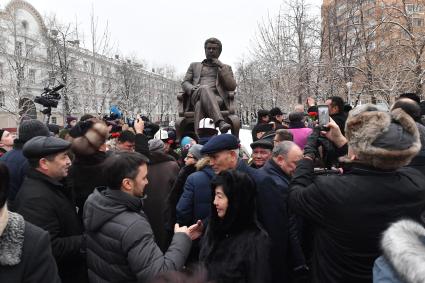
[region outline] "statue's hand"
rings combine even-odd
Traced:
[[[213,58],[212,61],[212,63],[220,67],[223,67],[224,66],[223,63],[216,58]]]

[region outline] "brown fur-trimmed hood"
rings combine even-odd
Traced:
[[[348,144],[357,157],[357,162],[369,165],[379,169],[392,170],[402,167],[410,163],[412,159],[419,151],[421,146],[418,129],[413,119],[401,109],[394,109],[391,113],[380,111],[373,104],[367,104],[355,108],[350,113],[347,120],[345,128],[345,133],[348,140]],[[395,123],[401,126],[404,132],[413,136],[413,142],[405,149],[391,149],[374,146],[374,141],[389,130],[391,123]]]
[[[195,165],[197,171],[199,171],[203,169],[204,168],[209,165],[210,160],[208,156],[204,157],[197,161],[197,163]]]

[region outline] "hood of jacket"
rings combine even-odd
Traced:
[[[105,187],[95,188],[93,193],[88,198],[84,206],[83,220],[85,229],[92,232],[99,230],[104,224],[116,216],[126,211],[140,212],[143,207],[143,199],[132,196],[119,190],[112,190]]]
[[[425,282],[425,229],[419,224],[410,220],[402,220],[395,223],[384,233],[381,244],[384,255],[396,272],[399,275],[403,282]]]

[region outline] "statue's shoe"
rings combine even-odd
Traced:
[[[222,120],[219,124],[219,129],[221,133],[226,133],[231,129],[231,125],[223,121]]]

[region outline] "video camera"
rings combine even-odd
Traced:
[[[151,122],[148,117],[144,116],[139,117],[144,121],[144,131],[143,133],[149,138],[147,139],[152,139],[157,131],[159,130],[159,126],[156,124]],[[135,118],[127,118],[126,121],[129,126],[130,127],[134,127]]]
[[[35,97],[34,102],[39,104],[47,108],[56,108],[60,99],[61,99],[61,95],[57,92],[61,89],[66,85],[60,84],[52,89],[48,88],[44,88],[44,92],[39,96]]]

